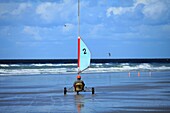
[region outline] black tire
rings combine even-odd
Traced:
[[[92,89],[92,94],[95,94],[95,90],[93,86]]]
[[[64,87],[64,95],[68,94],[67,93],[67,89],[68,88]]]

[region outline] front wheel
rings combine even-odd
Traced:
[[[93,86],[92,88],[92,94],[96,93],[95,92],[95,90]]]

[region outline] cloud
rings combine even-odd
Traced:
[[[42,40],[42,38],[39,33],[39,28],[35,27],[25,26],[23,30],[23,32],[27,34],[32,36],[35,40]]]
[[[0,3],[0,19],[3,15],[11,13],[13,11],[14,7],[16,4],[12,3],[13,4],[5,3]]]
[[[13,15],[18,15],[25,11],[29,10],[30,6],[31,7],[33,6],[29,3],[20,3],[18,7],[11,12]]]
[[[168,11],[168,7],[165,2],[164,2],[157,0],[153,0],[155,1],[151,0],[147,2],[146,2],[144,7],[142,11],[144,15],[148,18],[152,19],[156,19],[160,17]]]
[[[32,25],[39,24],[40,22],[37,15],[35,15],[35,5],[33,3],[21,2],[23,3],[17,2],[13,2],[1,3],[0,1],[0,25],[3,26],[19,26]]]
[[[71,0],[64,0],[64,1],[60,3],[52,2],[43,2],[37,6],[36,10],[36,14],[40,15],[41,19],[45,20],[45,21],[50,23],[51,22],[59,20],[63,21],[64,20],[70,20],[70,16],[71,18],[75,13],[73,12],[77,11],[74,9],[78,7],[75,7],[75,3]]]
[[[32,6],[32,4],[26,2],[24,3],[15,3],[11,2],[13,3],[0,3],[0,16],[7,15],[21,15],[19,14],[26,12],[24,11],[29,11],[29,8],[33,7]]]
[[[106,13],[107,17],[110,17],[112,14],[117,15],[121,15],[127,12],[129,12],[133,9],[130,7],[125,8],[121,7],[111,7],[107,9],[107,15]]]
[[[57,1],[43,2],[45,1],[39,2],[35,1],[31,2],[0,2],[0,24],[3,25],[14,25],[33,26],[31,25],[40,26],[42,25],[47,26],[56,25],[68,23],[76,23],[74,22],[78,19],[76,18],[75,20],[76,14],[77,16],[76,2],[71,0],[60,0],[62,1]]]
[[[127,13],[131,13],[135,12],[136,8],[140,5],[143,5],[143,8],[141,8],[141,12],[143,13],[146,18],[152,19],[156,19],[162,17],[163,14],[167,13],[169,8],[169,4],[168,0],[135,0],[132,6],[126,7],[112,7],[108,8],[106,13],[107,17],[110,17],[112,15],[122,15]]]
[[[22,31],[22,35],[23,33],[24,37],[29,38],[30,40],[37,41],[41,41],[54,42],[58,41],[56,42],[72,38],[76,36],[75,33],[77,33],[73,30],[77,30],[73,24],[66,24],[66,28],[64,25],[60,26],[52,26],[48,27],[36,26],[24,26],[23,30]],[[22,40],[26,40],[28,39],[24,39]]]
[[[49,21],[52,21],[59,11],[61,7],[61,5],[59,9],[59,7],[56,3],[46,2],[47,3],[42,3],[37,7],[36,12],[36,13],[40,15],[42,19]]]

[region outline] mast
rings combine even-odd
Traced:
[[[78,0],[78,35],[80,38],[80,0]]]
[[[88,48],[81,38],[80,35],[80,0],[78,0],[78,74],[82,73],[83,71],[87,69],[90,65],[90,62],[91,54]]]
[[[78,75],[80,71],[80,0],[78,0]]]

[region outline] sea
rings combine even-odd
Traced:
[[[61,74],[76,74],[78,70],[77,68],[77,64],[76,60],[62,60],[58,59],[57,62],[55,61],[46,60],[47,61],[43,62],[44,60],[39,60],[35,62],[35,60],[16,60],[18,61],[13,60],[12,64],[11,62],[10,64],[11,60],[1,63],[0,64],[0,75],[26,75],[45,74],[56,74],[54,75]],[[112,60],[104,59],[98,59],[97,62],[98,63],[92,62],[90,66],[84,73],[99,73],[118,72],[136,72],[140,71],[145,72],[166,71],[170,71],[170,63],[165,61],[163,63],[162,60],[158,59],[156,61],[152,62],[153,59],[150,59],[152,60],[148,62],[148,59],[144,60],[138,59],[133,62],[134,61],[132,58],[130,62],[127,62],[130,60],[125,60],[124,62],[115,62],[117,61],[116,59]],[[117,60],[119,61],[121,59]]]
[[[90,89],[94,86],[95,92],[94,96],[91,91],[81,92],[78,96],[75,91],[69,92],[64,96],[64,86],[68,89],[72,88],[73,84],[76,79],[77,73],[77,60],[62,59],[52,60],[0,60],[0,113],[120,113],[170,113],[170,64],[169,59],[100,59],[92,60],[90,67],[81,74],[82,79],[85,83],[85,87]]]

